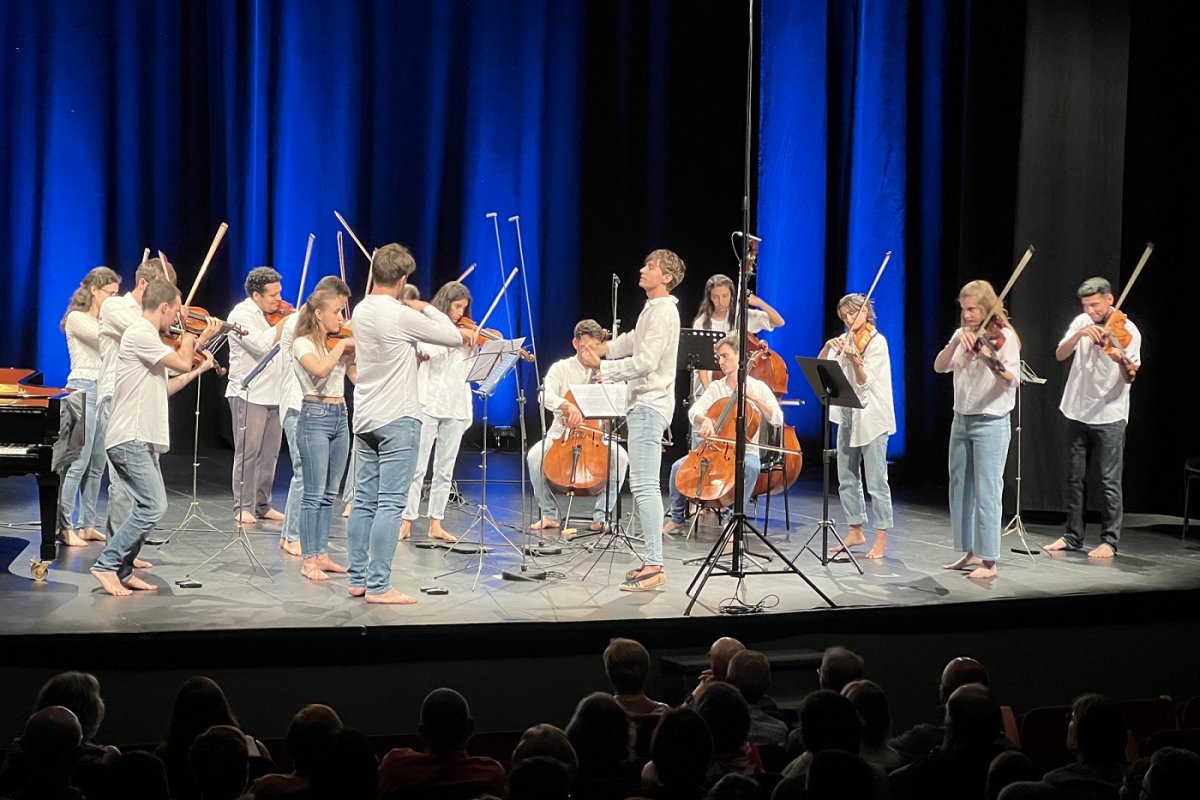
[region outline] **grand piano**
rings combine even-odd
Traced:
[[[72,390],[41,386],[42,374],[34,370],[19,368],[0,368],[0,477],[34,474],[38,483],[41,526],[40,560],[47,561],[55,559],[57,553],[56,542],[57,510],[61,476],[52,470],[52,452],[59,435],[60,419],[60,401],[70,395]]]

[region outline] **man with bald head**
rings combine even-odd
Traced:
[[[698,683],[692,693],[685,701],[684,705],[691,705],[696,697],[703,692],[709,683],[726,681],[729,662],[736,653],[745,650],[745,646],[739,641],[731,637],[721,637],[712,644],[707,654],[709,661],[710,667],[699,674]]]
[[[749,706],[750,724],[747,740],[756,745],[775,745],[785,748],[789,730],[784,722],[771,716],[763,710],[761,704],[771,683],[771,671],[768,659],[758,651],[742,650],[734,654],[729,663],[727,674],[727,681],[738,689]]]
[[[344,728],[341,719],[331,707],[321,704],[311,704],[303,707],[293,717],[284,738],[284,748],[294,767],[293,772],[289,774],[272,773],[258,778],[253,785],[253,793],[256,800],[290,795],[308,790],[310,774],[328,735]]]
[[[15,793],[15,797],[33,796],[63,798],[82,797],[82,793],[71,785],[71,774],[82,752],[83,732],[79,720],[73,712],[63,706],[50,706],[36,712],[27,719],[21,739],[21,748],[29,766],[25,789]]]
[[[960,656],[949,661],[944,668],[939,685],[939,709],[943,709],[952,693],[961,686],[974,683],[989,687],[990,682],[987,670],[980,662],[970,657]],[[892,739],[890,744],[900,755],[902,764],[912,763],[927,754],[935,747],[942,743],[945,731],[944,725],[940,720],[938,724],[920,723],[910,730]]]

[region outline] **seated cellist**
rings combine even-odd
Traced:
[[[731,397],[736,393],[739,350],[737,336],[727,336],[718,342],[715,348],[718,363],[724,378],[709,384],[703,393],[688,410],[689,421],[697,427],[699,437],[704,441],[715,435],[714,421],[707,413],[718,400]],[[758,411],[765,423],[777,427],[783,425],[783,412],[776,397],[767,384],[755,378],[746,376],[746,394],[748,402]],[[687,456],[673,463],[670,479],[670,517],[663,529],[663,533],[671,533],[680,528],[687,515],[688,498],[676,484],[676,477]],[[759,448],[753,444],[747,444],[744,468],[744,505],[749,505],[757,476],[760,470]],[[764,423],[760,428],[760,436],[767,436],[768,426]]]
[[[604,329],[594,320],[585,318],[575,326],[572,342],[576,355],[555,362],[548,370],[543,383],[543,406],[554,414],[553,422],[544,440],[534,444],[527,454],[527,465],[540,510],[540,520],[531,526],[532,530],[560,529],[559,509],[542,467],[545,450],[567,430],[573,430],[583,422],[583,417],[578,407],[566,398],[570,386],[589,383],[593,373],[579,361],[578,353],[583,349],[601,343],[605,337]],[[614,446],[618,470],[609,470],[608,489],[597,494],[593,509],[590,530],[600,531],[607,511],[614,505],[623,485],[628,468],[628,454],[622,446]]]

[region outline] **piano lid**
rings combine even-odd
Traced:
[[[0,406],[29,405],[45,408],[47,399],[66,397],[75,390],[56,387],[47,387],[39,385],[43,375],[40,372],[25,368],[0,368]]]

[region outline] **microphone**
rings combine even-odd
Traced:
[[[508,218],[509,223],[510,222],[515,222],[519,220],[519,215],[513,215]]]
[[[747,234],[741,231],[736,231],[732,234],[740,238],[744,236],[750,240],[757,243],[761,243],[763,240],[759,237],[752,234]]]
[[[497,217],[497,213],[495,212],[487,212],[485,215],[486,218],[495,218]]]
[[[242,391],[246,391],[251,383],[270,363],[280,350],[280,343],[276,342],[271,348],[249,373],[240,381],[240,387]]]
[[[612,282],[614,286],[620,286],[621,280],[617,274],[613,272],[612,277]]]

